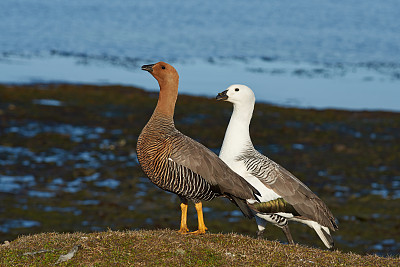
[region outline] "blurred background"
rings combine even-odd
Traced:
[[[397,1],[322,1],[251,1],[247,3],[225,0],[215,2],[176,1],[172,3],[151,0],[144,3],[132,1],[61,1],[5,0],[0,2],[0,81],[5,83],[62,82],[106,84],[105,83],[134,85],[156,90],[157,84],[139,71],[140,64],[163,60],[175,64],[181,74],[181,92],[211,96],[234,83],[244,83],[253,88],[259,101],[268,101],[276,104],[323,108],[328,107],[351,109],[400,110],[399,98],[400,64],[400,25]]]
[[[233,83],[246,84],[254,90],[260,110],[253,119],[254,142],[260,150],[296,174],[328,203],[344,227],[335,234],[338,247],[346,251],[398,255],[400,247],[399,235],[400,221],[399,121],[400,101],[400,13],[397,1],[246,1],[122,1],[1,0],[0,5],[0,127],[0,241],[16,238],[19,234],[46,231],[91,231],[113,229],[176,227],[179,201],[174,196],[161,191],[148,182],[137,164],[135,150],[136,138],[152,111],[155,95],[146,96],[132,89],[133,99],[123,87],[114,88],[114,93],[107,90],[112,85],[135,86],[155,93],[159,86],[152,77],[140,70],[140,66],[162,60],[175,65],[180,75],[180,93],[211,98]],[[192,105],[190,116],[178,110],[176,116],[178,129],[204,143],[217,153],[230,115],[231,106],[195,98],[199,109],[187,99],[180,103]],[[245,222],[233,207],[221,200],[211,205],[205,213],[215,231],[236,231],[251,235],[256,231],[254,222]],[[317,246],[321,245],[313,233],[299,226],[298,241]],[[222,125],[214,125],[208,116],[221,116]],[[269,238],[285,240],[274,228]],[[216,128],[215,132],[199,131],[205,125]],[[207,107],[219,110],[222,114],[211,111]]]

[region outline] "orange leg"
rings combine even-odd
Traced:
[[[194,234],[198,235],[199,234],[203,234],[208,230],[206,226],[205,225],[203,215],[202,207],[202,203],[200,202],[195,204],[196,209],[198,218],[198,230],[193,232],[190,232],[190,234]]]
[[[187,226],[187,214],[188,204],[183,203],[182,202],[180,206],[181,208],[181,213],[182,211],[181,217],[180,230],[178,232],[182,234],[185,234],[190,231],[189,230]]]

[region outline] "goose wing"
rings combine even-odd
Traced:
[[[243,199],[253,199],[255,194],[258,194],[258,191],[248,183],[240,176],[233,171],[213,152],[198,142],[184,135],[177,130],[173,135],[170,136],[170,139],[173,144],[170,158],[176,163],[185,167],[204,178],[209,183],[214,187],[218,188],[223,195],[225,193]]]
[[[333,230],[338,229],[333,215],[325,203],[316,195],[303,183],[291,173],[281,166],[265,156],[256,151],[258,153],[253,155],[252,163],[253,168],[248,169],[251,174],[256,177],[268,188],[272,190],[282,197],[287,202],[304,218],[313,220],[324,226],[326,226]]]

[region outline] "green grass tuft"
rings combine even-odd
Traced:
[[[60,264],[66,266],[148,266],[152,265],[175,266],[326,266],[400,266],[400,257],[381,257],[374,255],[363,256],[351,253],[345,253],[338,251],[329,251],[298,245],[285,245],[275,241],[260,240],[237,234],[207,234],[198,236],[190,235],[183,235],[168,229],[162,230],[118,231],[111,231],[88,233],[45,233],[27,236],[22,236],[8,244],[0,246],[0,266],[53,266],[61,255],[66,254],[75,246],[79,244],[79,249],[71,259]],[[24,255],[25,252],[39,252],[32,255]],[[41,249],[47,251],[40,253]]]

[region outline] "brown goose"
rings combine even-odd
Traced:
[[[198,217],[198,230],[193,234],[203,234],[207,229],[203,221],[202,205],[201,200],[210,200],[218,196],[225,196],[238,206],[245,216],[249,218],[253,217],[253,213],[246,204],[246,199],[254,198],[258,191],[233,171],[211,151],[199,143],[179,132],[175,127],[173,118],[178,92],[179,76],[176,70],[169,64],[162,62],[142,66],[142,70],[146,70],[158,81],[160,89],[159,98],[153,114],[139,136],[137,144],[137,154],[140,165],[146,174],[153,183],[162,189],[177,194],[181,200],[181,216],[180,233],[187,233],[187,215],[188,199],[194,201]]]
[[[224,100],[233,103],[233,111],[224,139],[219,156],[226,163],[236,172],[244,178],[256,188],[261,193],[260,202],[249,199],[250,206],[256,211],[256,221],[259,229],[258,233],[259,237],[263,232],[267,221],[283,229],[289,243],[294,243],[288,225],[288,221],[296,221],[305,224],[314,229],[327,248],[332,248],[334,243],[329,230],[335,231],[338,228],[332,213],[323,201],[317,196],[304,184],[292,174],[281,166],[262,154],[255,150],[250,137],[249,131],[249,127],[253,112],[255,101],[255,97],[253,91],[248,87],[244,85],[234,84],[217,96],[217,100]]]

